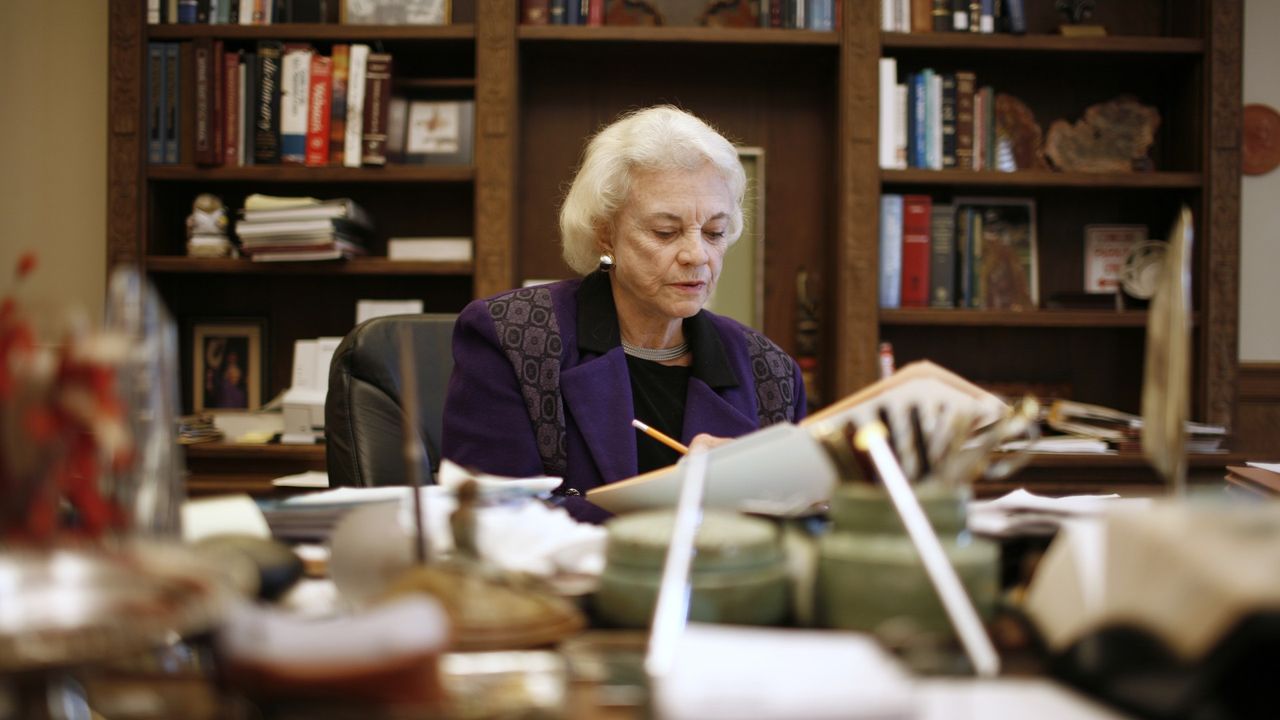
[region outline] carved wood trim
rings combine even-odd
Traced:
[[[477,8],[476,67],[477,117],[474,242],[475,246],[474,292],[476,297],[486,297],[514,286],[514,253],[515,183],[518,68],[516,30],[517,0],[481,0]]]
[[[1207,267],[1202,267],[1200,277],[1204,287],[1203,295],[1201,353],[1203,364],[1201,372],[1200,413],[1207,422],[1232,425],[1234,420],[1238,356],[1240,196],[1240,175],[1242,55],[1242,0],[1217,0],[1207,4],[1208,62],[1206,176],[1206,219]]]
[[[878,144],[878,59],[880,55],[879,0],[850,0],[846,3],[841,38],[839,80],[839,191],[833,309],[825,318],[828,336],[834,338],[828,359],[835,372],[827,375],[835,385],[827,394],[831,399],[841,398],[875,379],[878,337],[877,284],[879,195]]]
[[[144,202],[141,191],[144,186],[142,155],[142,96],[144,57],[142,3],[135,0],[110,0],[109,18],[108,171],[107,271],[122,262],[141,262],[143,241],[142,222]]]

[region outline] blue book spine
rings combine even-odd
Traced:
[[[581,10],[581,5],[579,0],[567,0],[565,16],[565,24],[570,25],[578,25],[583,24],[584,19]]]
[[[918,90],[917,83],[918,73],[909,73],[906,78],[907,98],[907,161],[908,167],[919,167],[917,160],[917,146],[916,127],[918,122],[917,109]]]
[[[177,22],[181,24],[193,24],[197,22],[198,12],[198,4],[197,0],[178,0],[177,11]]]
[[[550,0],[549,5],[549,10],[550,24],[557,25],[561,25],[566,24],[568,0]]]
[[[881,308],[891,309],[900,307],[903,218],[903,196],[895,194],[886,194],[881,196],[880,230],[879,287],[879,303]]]
[[[927,132],[929,128],[927,115],[929,92],[929,78],[922,72],[911,75],[911,85],[914,89],[915,95],[911,101],[911,109],[915,118],[910,130],[914,142],[915,154],[911,160],[911,168],[928,168],[929,164]]]
[[[180,125],[181,120],[179,99],[181,70],[180,63],[180,43],[165,43],[165,60],[164,65],[165,75],[162,85],[164,96],[164,106],[162,124],[164,143],[164,163],[177,164],[179,159]]]
[[[939,108],[934,96],[935,85],[940,89],[940,82],[932,69],[925,69],[922,73],[924,81],[923,87],[924,109],[920,116],[923,120],[922,124],[924,157],[920,167],[929,169],[940,169],[941,165],[940,160],[940,148],[936,147],[941,134],[935,135],[933,128],[940,123]],[[936,168],[934,162],[935,155],[939,160]]]
[[[148,162],[154,164],[164,163],[164,103],[165,49],[163,43],[148,43],[147,85],[147,96],[146,100],[147,114]]]

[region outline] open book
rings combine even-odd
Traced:
[[[704,506],[737,510],[744,509],[780,514],[791,514],[828,499],[839,477],[816,435],[823,423],[841,426],[850,421],[860,425],[881,419],[882,410],[894,432],[905,438],[910,432],[910,408],[917,407],[925,430],[945,426],[957,417],[971,418],[976,426],[997,420],[1006,410],[1002,400],[932,362],[921,361],[907,365],[893,375],[866,387],[795,425],[783,423],[770,426],[710,450]],[[588,491],[587,499],[610,512],[619,513],[675,506],[683,474],[678,464]]]

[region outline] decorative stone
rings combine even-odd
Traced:
[[[1056,121],[1050,126],[1045,145],[1045,154],[1056,170],[1086,172],[1118,172],[1149,171],[1153,165],[1147,154],[1161,121],[1159,113],[1154,107],[1144,105],[1130,97],[1120,97],[1091,107],[1086,110],[1083,119],[1073,124],[1063,120]]]

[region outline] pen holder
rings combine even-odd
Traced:
[[[788,575],[778,529],[767,521],[709,509],[705,513],[695,541],[696,553],[691,572],[690,621],[758,625],[778,624],[786,619],[789,609]],[[596,597],[595,610],[598,619],[617,627],[644,628],[651,623],[665,556],[672,534],[674,514],[669,511],[650,511],[619,517],[609,521],[605,568]]]
[[[815,600],[816,621],[822,626],[875,632],[882,635],[901,632],[946,636],[953,632],[943,606],[891,501],[883,488],[864,484],[839,485],[831,500],[832,532],[820,538]],[[972,536],[966,529],[967,493],[928,484],[914,487],[921,504],[948,557],[979,613],[985,618],[991,617],[998,588],[998,548],[994,543]]]

